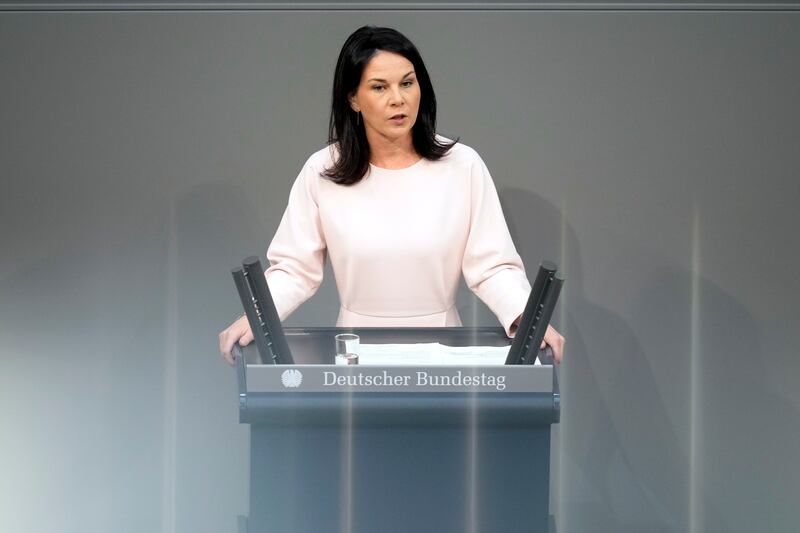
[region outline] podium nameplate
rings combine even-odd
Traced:
[[[494,393],[503,394],[526,393],[553,393],[553,367],[548,365],[543,366],[523,365],[467,366],[382,366],[360,365],[345,366],[329,365],[246,365],[246,388],[248,393],[361,393]]]

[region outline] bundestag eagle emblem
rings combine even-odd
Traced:
[[[281,379],[283,385],[288,388],[295,388],[299,387],[302,382],[303,377],[301,371],[294,369],[288,369],[283,372]]]

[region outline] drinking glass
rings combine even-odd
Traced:
[[[347,365],[358,364],[358,360],[359,344],[360,340],[359,336],[355,334],[346,333],[335,335],[335,341],[336,349],[335,364],[340,365]]]

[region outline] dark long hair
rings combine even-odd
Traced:
[[[339,150],[332,167],[325,170],[324,175],[339,184],[348,185],[358,182],[365,176],[369,168],[370,150],[363,123],[356,120],[358,115],[350,108],[349,97],[357,90],[365,66],[378,50],[396,53],[406,58],[413,64],[421,94],[418,115],[412,130],[412,142],[417,153],[428,160],[438,160],[445,156],[456,141],[445,143],[436,140],[436,99],[430,78],[421,56],[412,42],[398,31],[390,28],[371,26],[363,26],[350,35],[342,47],[337,63],[334,76],[328,142]]]

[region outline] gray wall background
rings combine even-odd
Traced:
[[[558,261],[567,279],[556,322],[568,340],[562,369],[563,415],[554,443],[552,506],[560,532],[795,532],[800,520],[800,311],[797,306],[798,217],[800,12],[748,10],[380,10],[323,11],[0,11],[0,530],[19,532],[232,532],[247,509],[248,428],[238,424],[234,374],[217,356],[216,334],[232,320],[240,307],[228,272],[245,255],[263,254],[279,221],[293,180],[308,155],[325,143],[332,68],[344,37],[364,22],[397,27],[415,41],[426,59],[440,101],[440,130],[478,149],[493,174],[517,245],[531,272],[544,257]],[[289,325],[333,325],[338,303],[330,271],[319,293],[289,319]],[[491,314],[466,291],[458,302],[468,324],[496,324]]]

